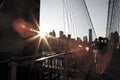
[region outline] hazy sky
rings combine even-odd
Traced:
[[[43,30],[48,32],[53,30],[54,29],[58,35],[58,31],[62,30],[62,32],[63,30],[66,34],[71,33],[73,37],[74,36],[76,37],[80,35],[84,36],[88,34],[87,31],[88,31],[89,21],[87,21],[87,17],[85,17],[86,14],[84,13],[84,9],[82,9],[82,5],[83,4],[79,3],[76,2],[81,0],[69,0],[71,1],[70,5],[74,7],[69,7],[69,9],[76,9],[72,11],[74,12],[71,12],[71,14],[75,14],[71,17],[73,18],[73,22],[74,22],[77,28],[65,28],[62,26],[68,26],[67,21],[66,15],[63,15],[63,0],[41,0],[41,8],[40,12],[41,18],[41,26]],[[106,32],[107,15],[108,4],[108,0],[85,0],[88,8],[88,10],[90,14],[90,16],[92,20],[95,31],[97,35],[97,37],[101,36],[105,36]],[[77,32],[79,33],[74,33],[73,29],[76,29],[76,32],[79,31]],[[73,26],[72,21],[69,24],[72,26]],[[80,34],[76,36],[75,36],[76,34]],[[82,15],[81,17],[78,15]],[[80,6],[81,8],[79,8]],[[68,15],[70,16],[70,14]],[[64,16],[65,18],[63,18]],[[68,18],[70,19],[70,17]],[[63,20],[65,19],[65,21]]]
[[[85,0],[88,7],[89,12],[94,26],[97,36],[105,36],[106,32],[107,21],[107,17],[108,5],[108,1],[110,0]]]

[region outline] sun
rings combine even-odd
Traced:
[[[39,26],[39,31],[38,35],[43,38],[46,38],[44,37],[48,36],[48,32],[50,32],[48,30],[50,29],[45,27],[47,26],[41,26],[43,25]]]
[[[48,35],[47,34],[46,32],[41,30],[42,31],[39,31],[38,35],[43,38]]]

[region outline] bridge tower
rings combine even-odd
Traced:
[[[119,35],[120,33],[120,1],[118,0],[109,0],[108,11],[107,25],[106,34],[107,37],[109,37],[111,32],[114,32],[112,33],[117,32],[118,32]]]

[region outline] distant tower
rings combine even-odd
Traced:
[[[80,37],[77,37],[77,41],[83,42],[82,41]]]
[[[89,42],[91,45],[92,41],[92,29],[89,29]]]
[[[56,34],[54,30],[53,31],[53,36],[56,37]]]
[[[68,39],[71,39],[71,34],[68,34]]]
[[[84,36],[83,39],[84,42],[87,42],[87,36]]]
[[[64,36],[63,31],[60,31],[59,33],[60,37],[59,35],[60,38]]]
[[[54,37],[56,37],[56,34],[54,30],[52,31],[54,32],[51,32],[48,34]]]

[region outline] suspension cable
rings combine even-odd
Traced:
[[[64,1],[66,0],[63,0],[64,9],[66,17],[66,24],[68,28],[68,34],[70,30],[70,23],[69,25],[70,20],[69,22],[68,10],[67,7],[68,7],[66,2]]]
[[[93,25],[89,12],[87,8],[87,6],[85,2],[85,0],[81,0],[86,11],[88,18],[90,22],[90,24],[92,28],[96,38],[97,38]]]
[[[71,32],[73,32],[74,37],[76,35],[75,32],[73,19],[73,11],[72,7],[73,7],[71,0],[68,0],[68,2],[69,6],[68,4],[69,8],[68,6],[70,18],[71,24]]]
[[[65,34],[66,34],[65,23],[65,14],[64,16],[65,12],[65,5],[64,0],[62,1],[63,3],[63,25]]]

